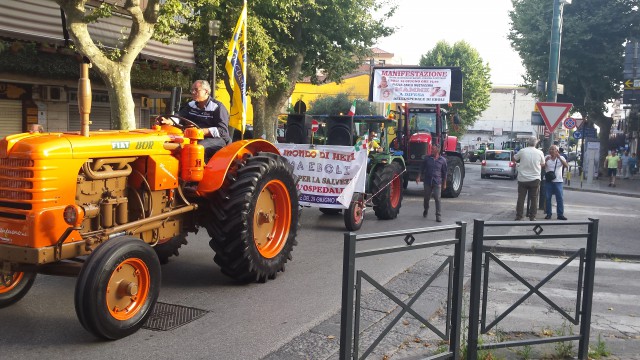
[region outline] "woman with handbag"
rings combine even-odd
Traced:
[[[555,194],[557,209],[557,220],[568,220],[564,215],[563,190],[563,169],[568,168],[568,164],[564,157],[560,156],[558,148],[555,144],[549,147],[549,154],[545,158],[545,178],[546,214],[545,219],[551,219],[552,213],[551,197]]]

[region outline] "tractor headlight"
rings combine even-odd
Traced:
[[[84,213],[83,209],[79,206],[75,205],[69,205],[64,209],[63,216],[65,222],[69,225],[74,227],[78,227],[82,222],[84,217]]]

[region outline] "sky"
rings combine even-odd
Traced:
[[[405,65],[417,65],[421,56],[433,48],[438,41],[445,40],[451,45],[463,39],[478,51],[484,63],[488,63],[491,69],[491,80],[494,85],[514,85],[521,84],[524,71],[519,55],[512,49],[507,38],[510,26],[508,11],[512,9],[511,0],[444,0],[440,1],[428,0],[396,0],[399,6],[394,16],[384,22],[389,26],[397,27],[395,34],[389,37],[379,39],[376,47],[394,54],[396,62]]]

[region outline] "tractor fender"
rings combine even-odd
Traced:
[[[214,154],[205,167],[202,181],[198,184],[197,191],[200,195],[206,196],[213,192],[217,191],[222,185],[231,167],[236,160],[241,160],[246,155],[254,155],[260,152],[267,152],[280,154],[279,150],[271,143],[262,139],[254,139],[252,140],[243,140],[234,142],[221,149]]]

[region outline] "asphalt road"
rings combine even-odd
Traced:
[[[222,275],[212,259],[213,254],[204,231],[189,237],[189,244],[181,250],[181,255],[164,266],[160,301],[208,311],[203,317],[170,331],[154,331],[143,329],[130,337],[112,342],[99,341],[83,329],[76,317],[74,307],[75,278],[39,276],[33,288],[22,301],[8,308],[0,309],[0,343],[4,359],[35,359],[45,357],[52,359],[110,359],[124,356],[139,359],[262,359],[339,311],[340,301],[344,223],[341,216],[335,217],[321,214],[317,209],[304,209],[297,247],[285,273],[264,284],[237,285]],[[571,219],[600,218],[599,252],[640,254],[637,234],[639,229],[637,199],[573,191],[565,191],[565,215]],[[460,221],[468,222],[469,240],[473,219],[498,220],[513,220],[517,182],[505,179],[480,179],[478,165],[468,165],[464,188],[459,198],[443,200],[443,220],[445,224]],[[360,233],[370,233],[437,225],[433,216],[425,220],[422,216],[421,186],[412,183],[406,192],[399,218],[391,221],[378,221],[370,210]],[[367,260],[371,272],[381,281],[389,280],[420,260],[429,257],[428,251],[415,251],[415,254],[388,255]],[[386,244],[373,242],[367,246],[380,247]]]

